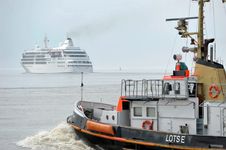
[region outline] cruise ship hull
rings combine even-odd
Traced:
[[[92,73],[93,71],[93,70],[92,66],[63,66],[60,67],[54,64],[37,64],[33,65],[22,65],[26,72],[29,73],[71,73],[69,72],[78,73],[82,72],[87,73]]]

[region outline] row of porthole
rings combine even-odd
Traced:
[[[115,120],[115,116],[113,114],[111,118],[113,119],[111,120]],[[106,119],[109,120],[109,116],[107,115],[106,114]]]

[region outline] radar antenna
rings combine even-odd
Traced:
[[[185,52],[192,52],[196,54],[196,56],[194,59],[195,61],[199,59],[206,61],[207,61],[208,53],[208,45],[214,41],[214,39],[205,39],[204,41],[204,35],[203,31],[204,27],[204,5],[205,3],[211,1],[209,0],[192,0],[194,1],[198,1],[199,7],[199,12],[198,17],[194,17],[176,18],[166,19],[166,21],[178,21],[176,29],[178,30],[178,34],[181,35],[182,38],[188,38],[188,36],[191,40],[191,45],[195,45],[197,46],[192,48],[184,47],[183,46],[182,51]],[[198,19],[198,32],[188,32],[187,29],[188,24],[187,20],[189,20],[190,19]],[[192,35],[196,35],[197,36],[197,40],[194,40],[196,39],[192,37]],[[222,2],[226,2],[226,0],[222,0]]]
[[[186,20],[194,19],[198,19],[198,17],[186,17],[182,18],[174,18],[166,19],[166,21],[177,21],[177,27],[174,28],[178,30],[178,34],[181,35],[182,38],[187,38],[189,35],[189,37],[194,34],[198,34],[197,32],[191,33],[190,34],[187,30],[188,22]]]

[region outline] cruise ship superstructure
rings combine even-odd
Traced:
[[[77,73],[81,72],[88,73],[93,72],[92,62],[90,60],[85,50],[80,49],[80,47],[75,47],[71,38],[67,38],[64,42],[64,43],[59,46],[61,47],[52,48],[48,48],[48,41],[46,37],[45,36],[44,43],[45,44],[44,48],[41,48],[37,46],[36,48],[30,50],[26,50],[22,55],[21,64],[26,71],[26,72],[33,73],[54,73],[73,72],[77,72]]]

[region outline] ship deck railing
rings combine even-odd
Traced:
[[[196,86],[196,91],[193,95],[189,93],[189,83],[187,84],[188,88],[184,88],[188,90],[188,91],[184,92],[188,95],[179,95],[175,93],[176,94],[167,95],[164,91],[165,87],[164,82],[164,80],[160,79],[152,79],[148,80],[146,79],[140,80],[136,80],[126,79],[128,80],[123,79],[121,82],[121,96],[126,96],[126,99],[131,100],[152,100],[157,100],[165,98],[185,99],[189,97],[197,97],[197,88]],[[225,98],[226,96],[226,84],[224,84],[217,83],[215,84],[219,87],[220,93],[221,91]],[[209,94],[209,87],[212,85],[206,85],[205,89]]]
[[[126,99],[135,100],[145,100],[143,99],[150,100],[157,100],[165,96],[161,93],[163,93],[163,80],[156,79],[152,80],[148,80],[144,79],[142,80],[122,80],[121,83],[121,96],[126,96]]]

